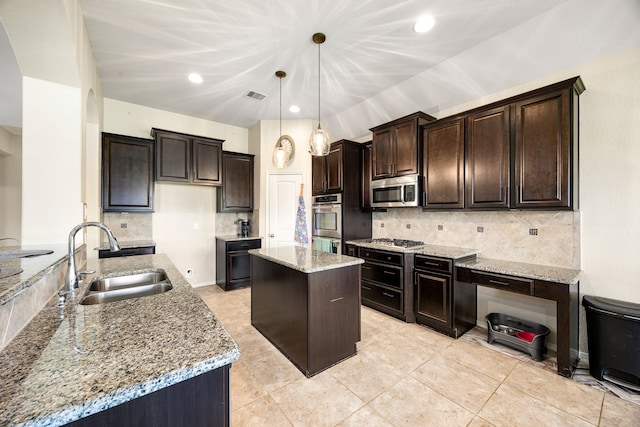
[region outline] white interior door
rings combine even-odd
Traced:
[[[299,196],[300,190],[300,186],[303,182],[303,173],[279,174],[274,173],[268,175],[267,204],[267,230],[266,243],[267,247],[272,247],[292,245],[296,244],[294,237]]]

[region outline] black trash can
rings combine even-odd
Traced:
[[[605,380],[640,392],[640,304],[637,304],[605,298],[585,295],[582,302],[586,312],[589,359],[589,367],[591,375],[600,380]]]

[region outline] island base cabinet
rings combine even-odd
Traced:
[[[292,269],[257,256],[252,255],[251,264],[251,324],[286,356],[305,376],[310,377],[332,366],[356,353],[356,344],[360,339],[360,266],[356,265],[310,273],[305,273]]]
[[[73,422],[66,425],[72,427],[103,427],[118,426],[161,427],[184,426],[230,426],[230,377],[229,370],[232,365],[227,365],[140,397]]]

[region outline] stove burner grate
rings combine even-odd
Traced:
[[[367,241],[370,243],[393,246],[409,248],[412,247],[424,245],[424,242],[420,241],[416,241],[403,239],[379,238],[374,239],[368,239]]]

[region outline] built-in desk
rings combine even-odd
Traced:
[[[560,375],[570,377],[579,359],[579,270],[481,258],[473,260],[461,262],[456,265],[457,279],[456,286],[483,286],[555,301],[557,309],[557,370]]]

